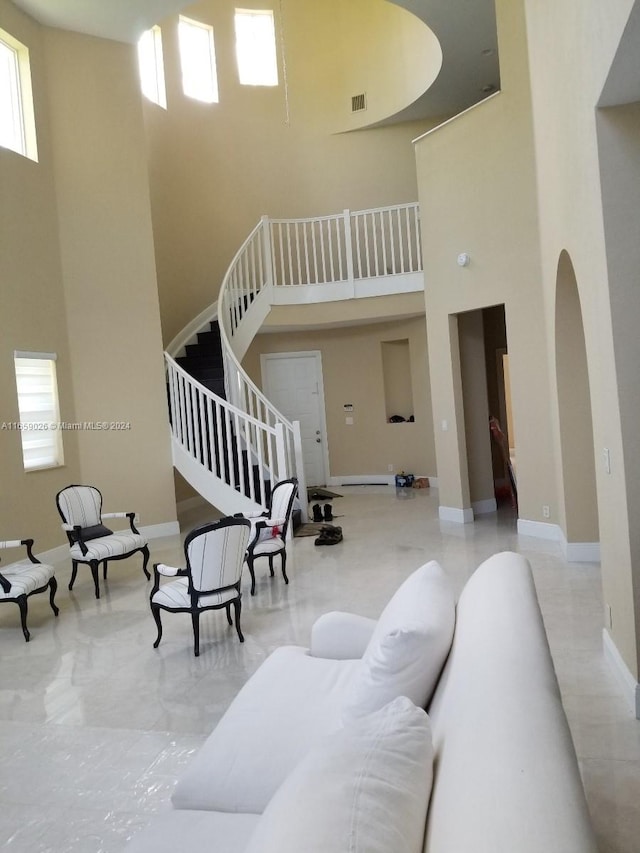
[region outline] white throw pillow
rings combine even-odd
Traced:
[[[426,816],[433,778],[430,722],[425,712],[405,697],[399,697],[378,712],[353,721],[328,736],[308,753],[287,777],[266,808],[244,853],[375,853],[422,853]]]
[[[366,714],[379,709],[399,695],[407,696],[418,706],[426,708],[451,646],[455,624],[455,599],[449,578],[436,561],[431,561],[412,573],[398,589],[381,614],[344,701],[343,708],[343,720]]]

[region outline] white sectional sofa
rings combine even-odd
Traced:
[[[520,555],[505,552],[491,557],[474,572],[456,604],[446,573],[434,561],[420,568],[403,583],[377,621],[342,613],[325,614],[314,625],[309,649],[285,646],[273,653],[246,684],[176,785],[171,808],[160,814],[127,846],[128,853],[167,853],[178,849],[198,853],[501,853],[596,853],[597,849],[529,566]]]

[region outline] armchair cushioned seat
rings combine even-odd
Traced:
[[[70,548],[70,554],[72,558],[80,562],[86,562],[94,559],[100,562],[118,557],[124,552],[133,552],[143,549],[147,543],[143,536],[126,531],[122,531],[98,538],[85,541],[86,555],[82,551],[78,542]]]
[[[48,591],[50,604],[55,616],[60,612],[55,602],[57,584],[53,567],[47,564],[40,563],[33,553],[34,539],[29,539],[0,541],[0,549],[13,549],[22,546],[26,547],[28,559],[22,559],[5,566],[0,564],[0,603],[4,602],[17,604],[20,612],[21,625],[25,641],[30,641],[30,633],[27,627],[28,599],[31,595]]]
[[[28,560],[22,560],[7,566],[0,567],[2,574],[11,584],[11,590],[5,593],[0,585],[0,599],[14,599],[21,595],[29,595],[36,590],[46,586],[53,575],[54,571],[52,566],[40,563],[32,563]]]

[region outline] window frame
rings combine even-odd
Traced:
[[[162,37],[162,30],[157,24],[142,33],[138,40],[137,47],[140,81],[142,94],[148,100],[166,110],[167,106]]]
[[[64,453],[60,420],[59,397],[56,366],[57,354],[26,351],[14,351],[14,369],[19,417],[19,424],[18,428],[20,432],[23,463],[25,473],[64,466]],[[19,362],[39,361],[42,368],[47,363],[48,373],[47,389],[38,393],[48,396],[47,406],[34,409],[27,404],[26,397],[35,393],[32,389],[25,388],[25,381],[29,381],[25,374],[21,375],[21,370],[26,372],[26,366]],[[34,460],[32,455],[40,447],[44,452]],[[33,423],[31,428],[25,426]]]
[[[8,72],[5,81],[0,76],[0,85],[7,82],[7,88],[0,92],[0,106],[5,101],[5,107],[0,113],[0,121],[5,127],[9,122],[13,127],[12,139],[0,140],[0,147],[13,152],[37,162],[38,158],[36,130],[29,53],[29,49],[6,31],[0,28],[0,46],[6,50],[6,56]]]
[[[235,48],[236,64],[240,85],[247,86],[257,86],[273,88],[279,86],[279,75],[275,15],[273,9],[257,9],[235,8],[234,15]],[[238,22],[241,17],[255,20],[268,19],[271,25],[268,32],[269,36],[268,47],[265,43],[259,52],[256,48],[258,28],[252,33],[251,44],[244,50],[241,44],[241,37],[239,33]],[[255,60],[257,55],[261,56],[261,68],[257,70]],[[248,66],[245,57],[251,58]],[[264,37],[261,32],[260,37]]]
[[[208,104],[219,103],[219,86],[217,73],[214,31],[212,26],[180,14],[178,25],[178,41],[183,93],[186,97]],[[197,70],[188,67],[188,63],[193,64],[193,59],[196,54],[193,44],[188,51],[186,43],[186,33],[190,30],[194,33],[201,31],[207,33],[207,57],[202,57],[202,65],[199,71],[206,66],[209,80],[204,81],[198,77]]]

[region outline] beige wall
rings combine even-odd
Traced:
[[[518,457],[519,517],[542,522],[542,505],[557,507],[548,386],[547,348],[539,266],[533,147],[527,68],[526,37],[523,12],[518,3],[497,2],[502,92],[426,136],[415,145],[424,246],[428,246],[426,260],[426,305],[437,458],[441,506],[467,511],[471,501],[465,441],[464,391],[461,380],[457,314],[493,305],[504,304],[511,371],[513,408]],[[455,262],[460,252],[470,253],[471,263],[465,268]]]
[[[30,48],[39,155],[38,164],[0,148],[0,239],[0,286],[2,290],[0,379],[1,421],[18,420],[12,350],[56,351],[62,421],[129,421],[132,429],[119,431],[64,431],[65,464],[60,469],[23,473],[18,433],[0,431],[2,461],[1,538],[33,535],[40,551],[65,543],[54,501],[56,492],[69,483],[91,482],[103,491],[106,510],[137,510],[144,526],[176,520],[168,429],[146,163],[146,147],[134,49],[118,44],[40,27],[5,0],[0,0],[0,25]]]
[[[5,0],[0,0],[0,26],[29,48],[35,105],[39,159],[37,163],[0,147],[0,413],[0,423],[19,421],[13,358],[14,350],[56,353],[61,416],[66,421],[75,421],[72,375],[67,329],[63,283],[58,238],[58,226],[46,84],[47,70],[44,58],[41,29]],[[63,537],[54,499],[57,492],[70,482],[78,482],[80,474],[77,434],[70,432],[63,434],[65,464],[62,468],[24,473],[19,432],[0,429],[0,463],[2,482],[0,490],[0,540],[34,536],[37,550],[41,551],[62,543]],[[3,561],[10,560],[12,555],[3,555]]]
[[[640,543],[637,531],[639,463],[637,427],[640,416],[640,399],[637,392],[638,336],[636,320],[639,314],[637,279],[639,252],[637,213],[640,132],[637,107],[611,109],[598,114],[597,106],[633,6],[638,20],[638,4],[628,0],[611,0],[604,15],[596,0],[576,4],[568,0],[540,4],[526,1],[537,159],[543,284],[548,328],[553,335],[557,270],[562,251],[566,251],[574,269],[583,321],[591,401],[604,597],[612,612],[611,634],[634,678],[638,675],[640,592]],[[610,451],[611,474],[603,466],[603,449]],[[581,501],[575,491],[559,495],[559,500]],[[637,38],[628,57],[636,69]],[[635,90],[640,92],[636,71]]]
[[[321,351],[326,411],[330,477],[375,475],[387,477],[402,470],[419,475],[434,476],[435,468],[424,319],[420,317],[409,320],[358,326],[344,329],[310,330],[283,334],[272,333],[257,335],[242,363],[256,384],[261,385],[260,354],[317,350]],[[381,342],[407,339],[409,344],[415,423],[389,424],[386,418]],[[353,404],[353,425],[346,425],[345,404]]]
[[[185,13],[214,27],[220,96],[220,104],[206,105],[183,97],[180,86],[176,17],[162,23],[168,110],[146,102],[145,117],[148,137],[154,231],[164,341],[168,342],[186,323],[215,300],[223,275],[238,248],[263,213],[277,217],[311,216],[416,200],[417,192],[412,139],[431,125],[424,122],[339,134],[333,132],[339,124],[335,106],[336,93],[344,80],[346,63],[340,19],[340,3],[319,4],[301,0],[282,4],[287,75],[276,89],[239,86],[233,50],[233,4],[228,0],[208,0],[186,8]],[[423,24],[390,4],[375,0],[376,15],[364,15],[364,27],[377,29],[377,41],[396,31],[408,38],[407,17],[419,33],[426,31]],[[399,64],[402,57],[395,50],[382,53],[378,61],[391,73],[390,63]],[[360,46],[363,42],[361,32],[350,40]],[[401,106],[411,100],[405,91]],[[389,31],[379,29],[385,21]]]
[[[46,36],[49,87],[62,264],[77,420],[130,423],[130,429],[115,431],[81,431],[78,436],[81,469],[84,480],[100,486],[106,507],[138,512],[143,526],[175,520],[175,506],[148,184],[145,143],[136,55],[131,46],[49,29]]]

